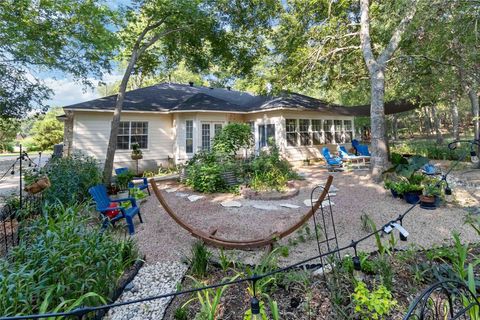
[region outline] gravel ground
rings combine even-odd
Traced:
[[[180,283],[187,269],[186,264],[169,262],[167,263],[157,263],[146,266],[142,268],[132,282],[127,286],[128,290],[126,290],[116,302],[130,301],[135,299],[139,299],[175,291],[177,283]],[[167,306],[172,298],[166,298],[147,302],[128,305],[111,309],[104,319],[115,320],[151,320],[162,319]]]
[[[186,197],[179,197],[174,193],[163,193],[169,204],[181,218],[197,228],[207,231],[217,230],[217,235],[229,239],[248,239],[268,236],[272,232],[286,228],[298,220],[308,209],[302,202],[310,198],[311,187],[325,182],[329,172],[316,166],[298,169],[306,175],[306,180],[302,181],[299,196],[286,200],[264,201],[244,199],[240,196],[221,194],[208,195],[204,198],[191,203]],[[332,200],[335,204],[333,209],[339,245],[344,246],[368,233],[362,229],[361,214],[368,214],[378,226],[396,217],[410,206],[400,199],[394,199],[382,186],[372,182],[368,173],[363,171],[333,173],[334,184],[339,190]],[[147,263],[171,261],[178,261],[189,255],[190,246],[196,240],[179,226],[167,215],[154,196],[151,196],[142,207],[144,223],[140,224],[136,220],[136,235],[141,251],[147,255]],[[460,231],[462,239],[469,242],[478,241],[476,233],[468,226],[464,225],[466,211],[462,208],[449,205],[431,211],[425,210],[417,207],[408,214],[404,221],[404,227],[411,233],[407,242],[398,242],[397,247],[402,248],[410,246],[425,248],[449,242],[453,231]],[[290,254],[282,263],[290,263],[316,255],[318,251],[316,243],[312,237],[304,242],[300,241],[290,249]],[[227,253],[234,259],[239,259],[246,263],[255,263],[265,250],[247,251],[232,250]],[[358,249],[366,251],[377,250],[374,237],[367,241],[360,243]],[[241,208],[223,208],[220,203],[228,200],[234,200],[242,202]],[[279,242],[286,244],[302,238],[298,232]],[[252,207],[257,205],[278,206],[277,210],[271,211]],[[279,207],[280,202],[300,205],[299,209]],[[170,182],[160,185],[164,188],[180,187],[177,183]],[[198,194],[186,188],[179,188],[177,192],[192,194]],[[310,222],[312,231],[314,222]]]

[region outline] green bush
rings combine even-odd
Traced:
[[[45,190],[43,194],[45,201],[51,202],[58,201],[67,206],[89,199],[88,189],[92,186],[101,183],[101,172],[98,163],[94,158],[79,154],[75,154],[70,157],[52,159],[45,169],[52,186]],[[46,172],[41,172],[38,174],[43,174]]]
[[[356,286],[353,296],[353,302],[355,306],[355,312],[359,315],[361,319],[382,319],[389,314],[392,309],[397,303],[394,299],[390,291],[385,286],[381,285],[376,289],[370,292],[363,281],[359,281]]]
[[[454,150],[450,150],[447,146],[447,144],[443,145],[439,145],[434,141],[417,141],[411,140],[389,146],[391,151],[400,154],[412,154],[421,155],[425,157],[430,159],[441,160],[460,160],[466,150],[466,146],[460,146]],[[470,161],[468,152],[465,161]]]
[[[251,187],[255,190],[276,190],[280,191],[284,189],[288,180],[295,179],[299,176],[293,171],[289,162],[281,158],[277,146],[271,146],[268,151],[261,151],[259,155],[250,160],[245,169]]]
[[[207,152],[201,152],[195,155],[186,166],[187,174],[186,184],[190,186],[196,191],[208,193],[228,191],[229,188],[222,176],[225,168],[216,157],[215,153],[206,151]]]
[[[41,218],[22,222],[22,235],[20,244],[9,253],[5,259],[0,260],[0,308],[2,315],[9,316],[52,311],[59,307],[59,311],[68,310],[80,303],[84,305],[97,305],[104,302],[115,288],[117,281],[126,268],[131,266],[138,257],[132,240],[119,240],[109,233],[99,234],[99,229],[90,227],[98,224],[92,222],[90,217],[82,214],[83,206],[64,207],[59,204],[45,206]]]
[[[249,148],[253,146],[254,140],[251,130],[250,126],[248,124],[236,123],[231,123],[224,127],[215,137],[213,143],[213,148],[212,148],[217,155],[222,155],[228,158],[234,158],[239,150],[243,148]]]

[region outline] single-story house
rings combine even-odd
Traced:
[[[230,88],[212,88],[197,86],[192,83],[186,84],[164,83],[148,87],[127,91],[122,113],[115,158],[115,166],[135,164],[130,158],[132,143],[138,143],[143,151],[144,158],[141,162],[142,167],[153,167],[161,164],[185,162],[198,151],[210,148],[214,136],[222,127],[231,122],[241,122],[250,124],[257,151],[266,146],[269,139],[273,137],[283,156],[292,161],[320,158],[320,151],[323,146],[336,147],[337,144],[349,144],[355,136],[354,125],[354,116],[369,116],[369,106],[348,107],[329,104],[308,96],[294,93],[283,94],[278,96],[259,96],[244,92],[235,91]],[[64,154],[80,151],[104,161],[108,143],[116,95],[105,97],[64,107],[65,115],[59,118],[65,122]],[[387,112],[392,107],[396,108],[394,112],[402,111],[412,107],[396,104],[388,107]]]

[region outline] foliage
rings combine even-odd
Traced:
[[[13,145],[17,135],[20,131],[20,122],[17,120],[12,118],[2,117],[0,115],[0,153],[6,151],[13,152]]]
[[[47,174],[51,182],[51,186],[43,192],[45,201],[52,202],[58,201],[66,206],[71,205],[77,202],[82,202],[90,198],[88,190],[91,186],[98,184],[101,180],[101,175],[97,161],[93,158],[80,153],[76,153],[69,157],[57,158],[51,160],[46,167],[38,172],[39,175]]]
[[[210,258],[212,254],[207,248],[203,242],[198,241],[193,244],[191,251],[191,255],[190,262],[192,275],[193,274],[198,277],[204,277],[206,274]]]
[[[221,298],[226,290],[227,286],[223,286],[216,289],[212,289],[202,290],[197,292],[197,298],[201,306],[199,314],[197,316],[199,320],[213,320],[217,319],[217,311],[221,301]],[[224,279],[223,278],[222,282],[233,281],[237,279],[240,275],[238,274],[230,278]],[[192,278],[197,284],[200,287],[205,285],[204,283],[196,281],[194,278]]]
[[[130,267],[138,257],[132,240],[119,240],[109,233],[100,234],[98,228],[92,228],[91,218],[83,214],[84,207],[80,206],[65,207],[59,204],[45,205],[42,217],[34,220],[26,220],[22,222],[22,239],[19,245],[12,250],[5,260],[0,260],[0,309],[5,316],[36,313],[56,310],[61,311],[69,310],[80,305],[88,305],[92,306],[103,303],[112,293],[119,278],[126,268]]]
[[[254,156],[248,163],[245,169],[246,175],[250,185],[255,190],[276,190],[280,191],[284,189],[288,180],[296,179],[298,176],[292,169],[290,164],[287,160],[281,159],[277,145],[272,145],[266,150],[262,150],[258,156]]]
[[[394,300],[390,291],[382,285],[372,291],[369,290],[364,282],[360,281],[356,285],[353,297],[353,302],[355,306],[355,312],[359,314],[362,319],[382,319],[389,314],[393,307],[398,303]]]
[[[37,118],[32,127],[31,132],[34,145],[36,150],[52,150],[54,145],[63,142],[64,127],[62,122],[58,121],[57,116],[63,113],[62,108],[53,108],[48,111],[45,115]]]
[[[1,94],[0,107],[0,115],[18,118],[25,116],[33,109],[37,108],[44,109],[44,101],[50,97],[52,93],[44,83],[35,78],[35,73],[26,71],[47,69],[56,70],[70,74],[76,79],[87,85],[92,77],[100,77],[105,70],[109,70],[113,52],[118,42],[113,30],[118,21],[116,12],[112,10],[102,0],[84,1],[69,0],[55,1],[8,0],[0,2],[0,19],[3,23],[0,27],[0,36],[3,40],[0,45],[0,73],[2,80],[0,87]]]
[[[435,178],[431,178],[429,179],[425,179],[423,182],[423,193],[424,195],[429,197],[440,196],[442,195],[442,185],[444,185],[439,179]]]
[[[130,146],[132,147],[132,151],[131,153],[132,157],[138,157],[143,156],[143,153],[138,143],[134,143]]]
[[[220,156],[225,156],[223,157],[234,159],[238,151],[244,148],[249,148],[253,146],[254,140],[249,124],[239,123],[231,123],[222,128],[222,129],[219,133],[215,135],[212,148],[215,153]]]
[[[147,196],[147,195],[144,191],[139,189],[140,188],[134,187],[129,190],[130,194],[130,196],[135,198],[137,200],[141,200],[146,198]]]
[[[443,145],[440,145],[434,142],[436,141],[420,140],[416,140],[410,139],[406,141],[401,143],[391,145],[391,151],[395,153],[402,154],[413,154],[420,155],[429,159],[446,160],[460,160],[467,150],[462,146],[456,149],[452,150]],[[468,161],[468,152],[465,161]]]
[[[116,184],[119,188],[121,190],[127,190],[128,188],[128,183],[132,180],[135,175],[131,170],[126,170],[116,175]]]
[[[188,314],[185,307],[180,307],[175,310],[174,317],[175,320],[188,320]]]
[[[395,173],[400,176],[410,179],[414,174],[414,173],[420,169],[426,164],[428,163],[429,159],[419,155],[415,155],[411,157],[407,158],[399,154],[392,153],[391,157],[392,167],[385,171],[384,174],[389,173]]]
[[[196,154],[188,163],[186,168],[187,176],[186,184],[190,186],[197,191],[209,193],[227,191],[228,187],[221,174],[225,171],[225,165],[219,162],[215,153],[209,151],[205,151]]]
[[[173,174],[178,173],[179,169],[177,166],[166,166],[168,167],[159,166],[157,170],[155,171],[144,171],[143,176],[143,177],[150,178],[159,176],[163,176]]]

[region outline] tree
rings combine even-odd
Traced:
[[[2,117],[0,117],[0,152],[11,151],[12,144],[15,140],[17,135],[20,131],[20,122],[17,120],[13,120]]]
[[[115,34],[111,30],[118,21],[118,14],[111,10],[100,0],[69,0],[47,1],[25,0],[2,0],[0,4],[0,76],[2,80],[0,84],[0,115],[4,117],[12,117],[21,118],[28,114],[32,109],[47,110],[44,101],[50,97],[52,92],[48,87],[35,77],[33,71],[56,70],[70,74],[84,84],[89,84],[90,77],[101,77],[104,71],[110,69],[110,62],[118,42]]]
[[[370,0],[360,0],[361,21],[360,22],[360,38],[363,57],[370,75],[371,97],[371,124],[372,146],[371,166],[373,177],[378,178],[385,169],[388,163],[388,142],[386,136],[385,113],[384,107],[385,93],[385,73],[388,61],[399,47],[402,37],[411,21],[414,17],[417,10],[417,4],[418,0],[412,0],[411,6],[406,13],[394,31],[387,46],[375,58],[370,32]]]
[[[255,1],[249,6],[239,6],[227,0],[193,0],[146,0],[137,2],[138,7],[128,14],[129,23],[121,33],[121,37],[124,41],[124,48],[123,55],[128,61],[118,92],[114,111],[104,169],[104,182],[108,184],[111,179],[119,125],[125,93],[132,73],[150,74],[161,65],[171,66],[183,61],[189,69],[196,71],[207,70],[212,64],[221,65],[226,69],[232,69],[241,74],[246,72],[255,64],[257,51],[262,49],[263,42],[259,40],[254,31],[257,27],[269,25],[270,19],[270,12],[274,12],[278,1]]]
[[[39,118],[34,122],[31,132],[34,144],[38,147],[39,150],[51,150],[55,144],[61,143],[63,140],[64,128],[63,123],[58,120],[57,116],[62,114],[63,112],[61,108],[52,108],[43,116]]]

